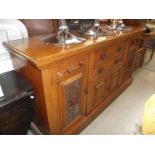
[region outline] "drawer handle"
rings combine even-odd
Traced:
[[[117,52],[121,52],[122,48],[120,45],[117,49]]]
[[[84,64],[85,63],[81,61],[80,63],[79,61],[79,65],[81,68]]]
[[[118,60],[115,60],[114,64],[116,65],[121,64],[121,60],[120,59],[116,59]]]
[[[97,72],[99,74],[103,73],[104,69],[103,68],[99,68]]]
[[[57,76],[60,78],[63,77],[63,74],[59,72],[57,72]]]
[[[100,56],[101,60],[104,60],[107,56],[107,54],[106,53],[102,53]]]
[[[67,73],[70,73],[74,70],[79,69],[80,66],[81,68],[84,64],[84,62],[82,60],[80,63],[79,61],[79,66],[75,67],[77,68],[73,68],[70,66],[68,66],[66,70]]]
[[[72,69],[69,65],[66,70],[67,73],[71,73]]]

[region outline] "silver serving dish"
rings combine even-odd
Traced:
[[[92,36],[100,37],[101,36],[111,36],[113,33],[110,31],[104,30],[101,28],[100,30],[96,31],[95,32],[93,28],[86,30],[82,30],[79,32],[85,35]]]
[[[52,44],[58,46],[64,46],[78,44],[83,43],[85,40],[86,39],[75,36],[71,34],[67,37],[68,38],[64,40],[63,38],[62,40],[57,38],[57,35],[52,34],[47,36],[43,38],[42,37],[42,42],[48,44]]]
[[[120,19],[118,20],[112,20],[112,24],[106,28],[109,28],[111,30],[117,30],[128,31],[132,30],[132,27],[128,26],[127,26],[122,22],[124,21]]]
[[[129,31],[133,29],[132,27],[128,26],[118,27],[115,25],[111,25],[107,27],[108,29],[113,30],[119,30],[117,29],[124,31]]]
[[[86,30],[82,30],[79,32],[85,35],[97,37],[104,36],[109,36],[113,34],[114,33],[100,26],[99,21],[100,20],[95,20],[95,22],[92,28]]]
[[[48,44],[52,44],[58,46],[65,46],[75,44],[79,44],[85,41],[85,39],[83,38],[81,38],[70,33],[69,30],[68,26],[67,25],[65,20],[64,19],[60,19],[62,20],[59,20],[59,30],[57,34],[56,35],[52,34],[49,36],[42,38],[42,42]]]

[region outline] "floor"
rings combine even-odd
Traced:
[[[135,72],[133,76],[133,82],[131,86],[130,86],[107,108],[88,126],[79,134],[83,135],[123,135],[125,134],[130,135],[141,134],[141,125],[144,107],[146,101],[151,95],[155,93],[155,55],[154,53],[153,59]]]

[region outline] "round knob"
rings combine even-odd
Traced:
[[[104,69],[103,68],[99,68],[97,72],[99,74],[103,73]]]
[[[104,60],[107,56],[107,54],[106,53],[102,53],[100,56],[101,60]]]
[[[59,72],[57,72],[57,75],[59,78],[63,76],[63,74]]]

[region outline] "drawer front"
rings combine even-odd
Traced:
[[[57,80],[60,80],[71,75],[76,72],[85,68],[86,66],[86,62],[88,58],[89,60],[88,55],[84,55],[80,57],[75,57],[67,61],[63,61],[61,64],[57,65],[57,71],[56,75],[57,73],[56,77],[57,75]]]
[[[105,47],[101,46],[100,46],[95,49],[94,64],[99,63],[97,62],[102,62],[107,61],[116,55],[121,54],[125,51],[125,45],[126,45],[124,41],[119,41],[121,42],[116,42]]]
[[[108,61],[104,63],[99,63],[95,65],[94,64],[93,71],[93,77],[92,75],[93,79],[96,78],[97,78],[101,76],[102,76],[113,68],[120,68],[123,64],[123,53],[122,55],[116,56]]]

